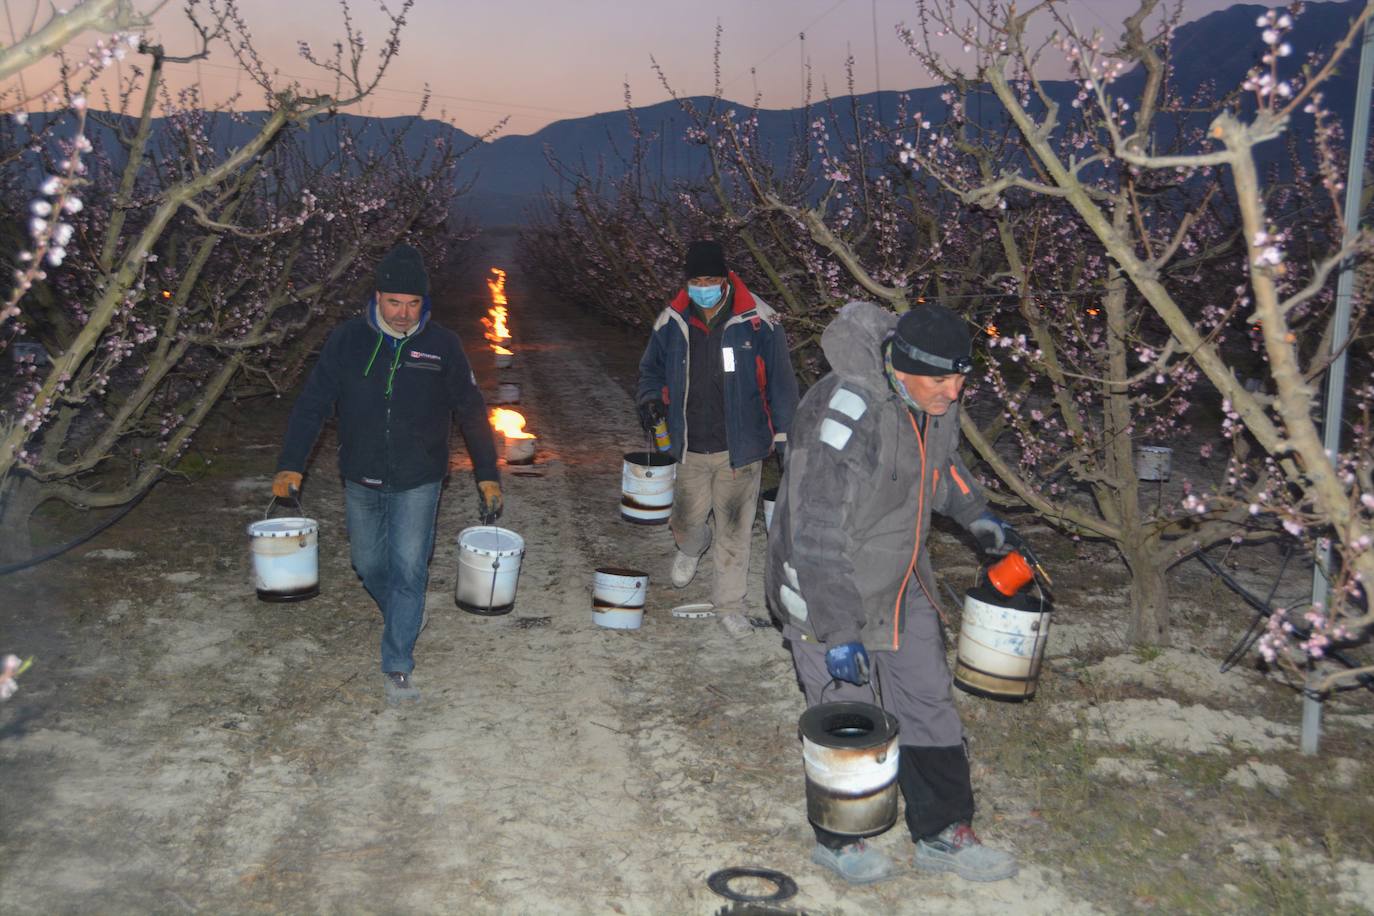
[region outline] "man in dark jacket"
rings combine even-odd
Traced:
[[[331,333],[293,408],[273,485],[274,494],[284,498],[298,493],[306,461],[325,419],[338,410],[339,468],[343,478],[352,564],[382,612],[381,664],[386,700],[392,704],[420,699],[412,678],[414,645],[421,629],[441,483],[448,473],[450,416],[456,415],[474,465],[482,516],[489,522],[499,517],[502,503],[495,449],[485,405],[458,336],[430,320],[429,280],[419,251],[402,243],[384,257],[376,270],[376,292],[363,314],[346,321]]]
[[[685,588],[694,577],[701,555],[712,546],[715,569],[713,604],[724,626],[737,637],[751,630],[744,612],[751,540],[763,459],[775,450],[781,459],[799,394],[785,334],[774,310],[747,289],[738,276],[727,269],[722,246],[716,241],[694,241],[688,247],[685,266],[687,285],[659,315],[641,361],[636,400],[645,432],[666,418],[673,457],[678,463],[670,526],[677,546],[670,579],[675,587]]]
[[[802,399],[791,434],[784,477],[770,532],[766,590],[770,608],[782,625],[809,708],[825,700],[879,700],[899,720],[899,781],[918,869],[954,872],[969,880],[990,881],[1013,876],[1018,868],[1012,855],[983,846],[970,827],[974,806],[962,726],[955,708],[935,603],[936,590],[927,548],[932,510],[952,518],[972,532],[984,549],[994,553],[1020,542],[1012,528],[989,511],[981,489],[958,456],[959,400],[971,360],[971,340],[964,320],[940,305],[920,305],[900,317],[871,303],[849,303],[825,330],[821,344],[832,369]],[[813,860],[855,883],[877,882],[894,874],[893,862],[873,847],[818,828]]]

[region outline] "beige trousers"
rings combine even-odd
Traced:
[[[731,469],[728,452],[685,453],[677,468],[670,526],[679,550],[687,555],[699,557],[712,547],[715,572],[711,600],[719,614],[744,613],[753,525],[757,508],[762,462],[754,462],[742,468]]]

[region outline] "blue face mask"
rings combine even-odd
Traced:
[[[689,298],[694,304],[704,310],[709,310],[717,305],[721,300],[724,293],[720,285],[702,286],[688,285],[687,290]]]

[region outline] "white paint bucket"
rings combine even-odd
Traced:
[[[762,492],[761,496],[763,504],[763,516],[766,532],[771,529],[771,520],[773,516],[774,509],[778,494],[778,488],[770,488]]]
[[[642,571],[615,567],[603,567],[595,570],[593,581],[593,621],[599,626],[616,629],[637,629],[641,626],[649,576]]]
[[[516,383],[504,382],[499,384],[496,395],[494,399],[494,403],[499,405],[506,404],[519,404],[521,397],[521,386]]]
[[[507,465],[522,465],[532,463],[535,456],[537,437],[521,438],[515,438],[505,437],[504,457]]]
[[[259,599],[271,602],[287,602],[304,600],[318,596],[318,524],[316,520],[302,517],[285,517],[254,522],[247,526],[252,555],[254,582]]]
[[[990,698],[1016,701],[1028,699],[1034,695],[1049,633],[1051,607],[1042,594],[1037,598],[1025,594],[1007,598],[985,583],[966,592],[953,682],[966,692]]]
[[[1172,449],[1168,447],[1156,446],[1140,446],[1137,451],[1136,458],[1136,469],[1138,479],[1146,481],[1168,481],[1171,471],[1171,463]]]
[[[637,524],[654,525],[667,523],[671,515],[676,469],[676,463],[670,454],[653,451],[640,451],[624,454],[623,459],[621,515],[624,520]]]
[[[497,353],[493,353],[495,367],[501,369],[510,368],[513,362],[513,353]]]
[[[848,836],[870,836],[887,830],[896,821],[898,806],[899,727],[896,718],[874,704],[844,701],[818,704],[802,714],[798,727],[802,737],[808,817],[813,824],[833,833]]]
[[[459,607],[471,613],[487,616],[506,614],[512,610],[525,546],[524,539],[514,532],[494,525],[466,528],[459,534],[459,561],[456,588],[456,601]]]

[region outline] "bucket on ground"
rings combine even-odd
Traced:
[[[966,692],[993,699],[1016,701],[1030,699],[1035,693],[1049,633],[1052,607],[1044,592],[1037,587],[1037,594],[1017,593],[1008,596],[988,582],[983,582],[966,592],[953,682]]]
[[[593,622],[600,626],[615,629],[638,629],[642,621],[649,576],[643,571],[617,567],[602,567],[595,570],[593,581]]]
[[[667,523],[671,515],[676,469],[676,463],[670,454],[652,451],[636,451],[623,455],[621,518],[636,524],[655,525]]]
[[[494,526],[480,526],[464,529],[459,535],[459,561],[456,588],[456,601],[459,607],[473,614],[492,616],[509,613],[513,607],[525,544],[522,537],[510,530]]]
[[[500,348],[494,351],[494,362],[495,368],[500,369],[510,368],[513,363],[513,352]]]
[[[773,514],[775,505],[778,495],[778,488],[774,487],[762,491],[761,495],[763,506],[763,516],[766,532],[771,529],[771,521]]]
[[[504,382],[499,384],[496,395],[494,399],[494,403],[499,404],[516,404],[520,402],[521,396],[521,387],[518,383]]]
[[[303,517],[283,517],[252,522],[247,527],[251,548],[254,582],[258,598],[270,602],[289,602],[309,599],[319,595],[318,556],[318,521]]]
[[[1172,448],[1160,446],[1140,446],[1137,451],[1136,458],[1137,479],[1147,481],[1168,481],[1171,471]]]
[[[507,465],[523,465],[532,463],[535,457],[537,438],[532,436],[525,438],[517,438],[505,437],[504,456]]]
[[[866,702],[842,701],[817,704],[800,717],[799,728],[802,737],[808,817],[813,824],[833,833],[848,836],[870,836],[887,830],[896,820],[898,809],[899,726],[895,717],[877,706]]]

